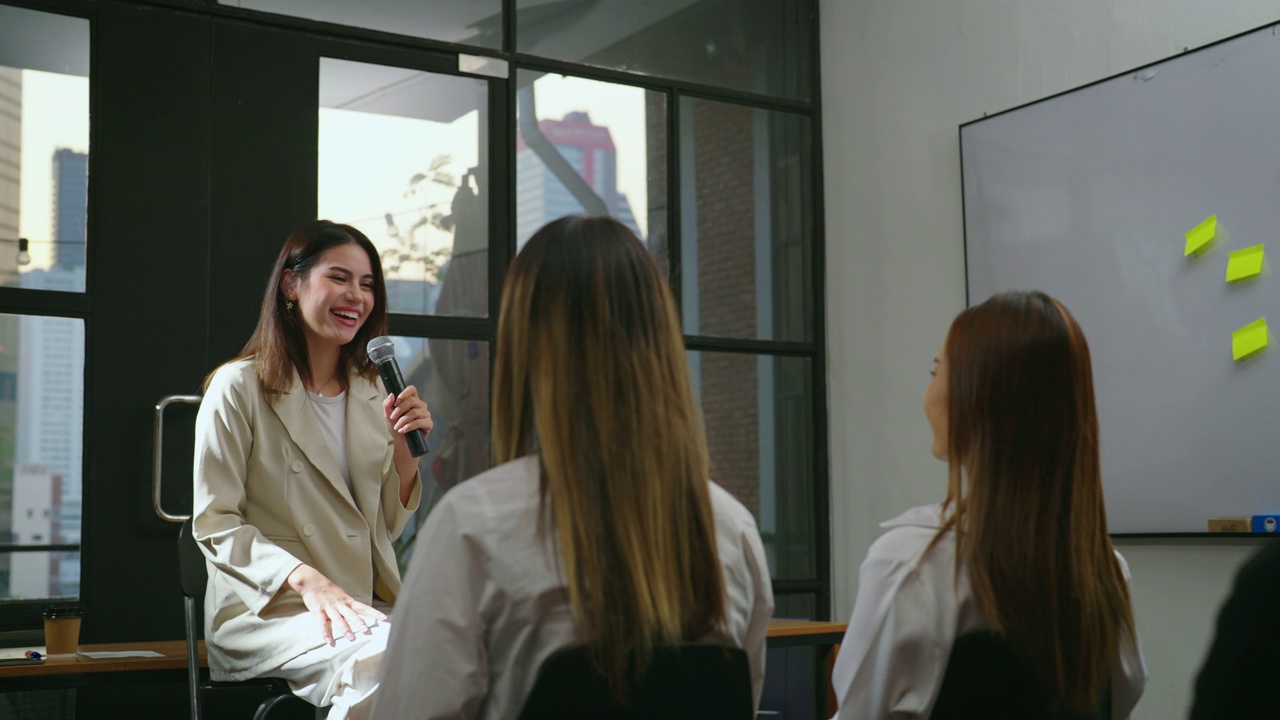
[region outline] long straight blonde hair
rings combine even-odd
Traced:
[[[943,350],[947,362],[949,487],[946,504],[953,510],[934,542],[949,530],[956,529],[957,573],[967,570],[977,602],[987,622],[1033,670],[1061,708],[1080,711],[1095,707],[1117,661],[1121,632],[1135,633],[1128,586],[1108,534],[1100,471],[1097,421],[1089,348],[1078,323],[1059,302],[1041,292],[1004,292],[963,312],[953,322]]]
[[[504,285],[498,329],[492,405],[492,444],[496,464],[534,453],[540,458],[542,502],[549,509],[575,619],[596,665],[619,696],[625,695],[630,679],[646,667],[656,646],[697,639],[724,627],[725,591],[716,547],[704,433],[693,398],[689,372],[674,302],[657,266],[638,239],[621,223],[606,217],[568,217],[539,229],[512,263]]]

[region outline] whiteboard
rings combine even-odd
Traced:
[[[1280,512],[1280,279],[1270,268],[1280,268],[1280,27],[1279,23],[1092,85],[960,126],[968,299],[971,305],[1008,289],[1040,289],[1061,300],[1078,320],[1090,344],[1100,425],[1102,473],[1112,533],[1205,533],[1208,518]],[[1261,276],[1232,285],[1225,281],[1228,252],[1263,242],[1268,260]],[[1232,360],[1231,331],[1266,316],[1272,345],[1249,360]],[[1184,234],[1213,213],[1229,237],[1199,258],[1183,258]]]

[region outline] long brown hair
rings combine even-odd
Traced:
[[[298,309],[288,309],[281,285],[285,269],[293,272],[298,283],[305,282],[314,265],[326,251],[334,247],[352,243],[359,245],[369,257],[374,281],[374,306],[353,340],[340,349],[338,372],[345,377],[354,369],[371,380],[377,375],[377,367],[368,360],[366,348],[368,340],[387,333],[386,287],[379,255],[374,245],[363,233],[351,226],[324,220],[313,220],[304,223],[294,230],[281,248],[266,287],[256,328],[241,352],[231,362],[253,357],[260,386],[269,403],[291,388],[295,369],[303,384],[313,381],[307,347]],[[212,372],[204,381],[206,391],[213,376]]]
[[[1135,633],[1128,587],[1108,534],[1099,463],[1098,429],[1089,348],[1078,323],[1060,303],[1042,292],[1008,292],[964,311],[953,322],[943,350],[947,362],[949,490],[946,503],[953,510],[934,542],[950,529],[956,529],[957,574],[964,567],[985,620],[1037,674],[1047,691],[1064,709],[1081,710],[1095,707],[1117,661],[1121,632]]]
[[[691,382],[674,302],[657,266],[630,229],[607,217],[569,217],[550,223],[534,235],[512,263],[504,286],[498,330],[492,409],[494,460],[500,464],[535,452],[540,458],[542,503],[549,508],[574,615],[595,664],[620,696],[627,690],[629,665],[636,674],[646,667],[656,646],[701,638],[725,625],[724,588],[715,540],[705,439],[691,390]]]

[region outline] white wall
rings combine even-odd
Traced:
[[[964,307],[963,233],[957,128],[961,123],[1101,79],[1280,19],[1280,0],[1076,0],[820,0],[826,227],[834,594],[835,616],[848,617],[855,597],[858,564],[878,532],[877,523],[912,505],[940,500],[945,489],[945,469],[929,456],[929,432],[919,407],[929,368],[953,316]],[[1164,541],[1118,542],[1134,573],[1135,610],[1152,675],[1134,718],[1185,718],[1195,673],[1211,634],[1216,611],[1234,573],[1254,545],[1239,541]]]

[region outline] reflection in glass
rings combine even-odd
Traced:
[[[755,515],[763,539],[774,579],[811,579],[815,578],[814,485],[811,361],[807,358],[761,355],[688,351],[690,367],[707,434],[712,479],[740,500]]]
[[[611,215],[632,229],[660,259],[666,255],[666,95],[634,87],[572,77],[522,71],[518,73],[517,107],[518,135],[516,158],[517,188],[517,246],[521,248],[531,235],[546,223],[569,214]]]
[[[428,440],[429,452],[420,459],[419,466],[423,483],[423,501],[418,511],[395,544],[402,571],[406,568],[417,533],[432,508],[445,491],[462,481],[488,469],[490,465],[489,422],[489,344],[485,341],[422,338],[394,336],[397,359],[407,383],[415,386],[430,408],[434,425]]]
[[[89,97],[89,21],[0,5],[0,285],[72,292],[84,292],[88,205]],[[27,239],[25,254],[19,240]],[[0,345],[9,346],[9,342],[0,336]]]
[[[83,392],[84,372],[84,323],[82,319],[0,314],[0,337],[5,338],[0,353],[0,537],[17,546],[79,544],[81,531]],[[43,552],[0,553],[0,598],[35,598],[70,595],[79,593],[79,553]]]
[[[396,313],[486,317],[488,310],[488,158],[482,139],[487,123],[487,87],[485,81],[400,68],[322,58],[320,68],[318,207],[320,217],[354,225],[368,236],[380,250],[387,281],[389,311]]]
[[[681,100],[679,121],[681,189],[682,319],[686,335],[801,341],[811,339],[813,311],[811,293],[813,225],[809,118],[799,115],[686,97]]]
[[[518,51],[526,54],[730,89],[807,101],[811,92],[812,30],[814,7],[812,0],[660,0],[639,3],[634,0],[601,0],[579,3],[549,2],[545,0],[516,0]]]
[[[416,37],[488,48],[501,48],[503,39],[502,0],[475,0],[439,2],[405,2],[401,0],[363,0],[359,2],[348,0],[218,0],[220,4],[327,22],[349,27],[363,28]]]

